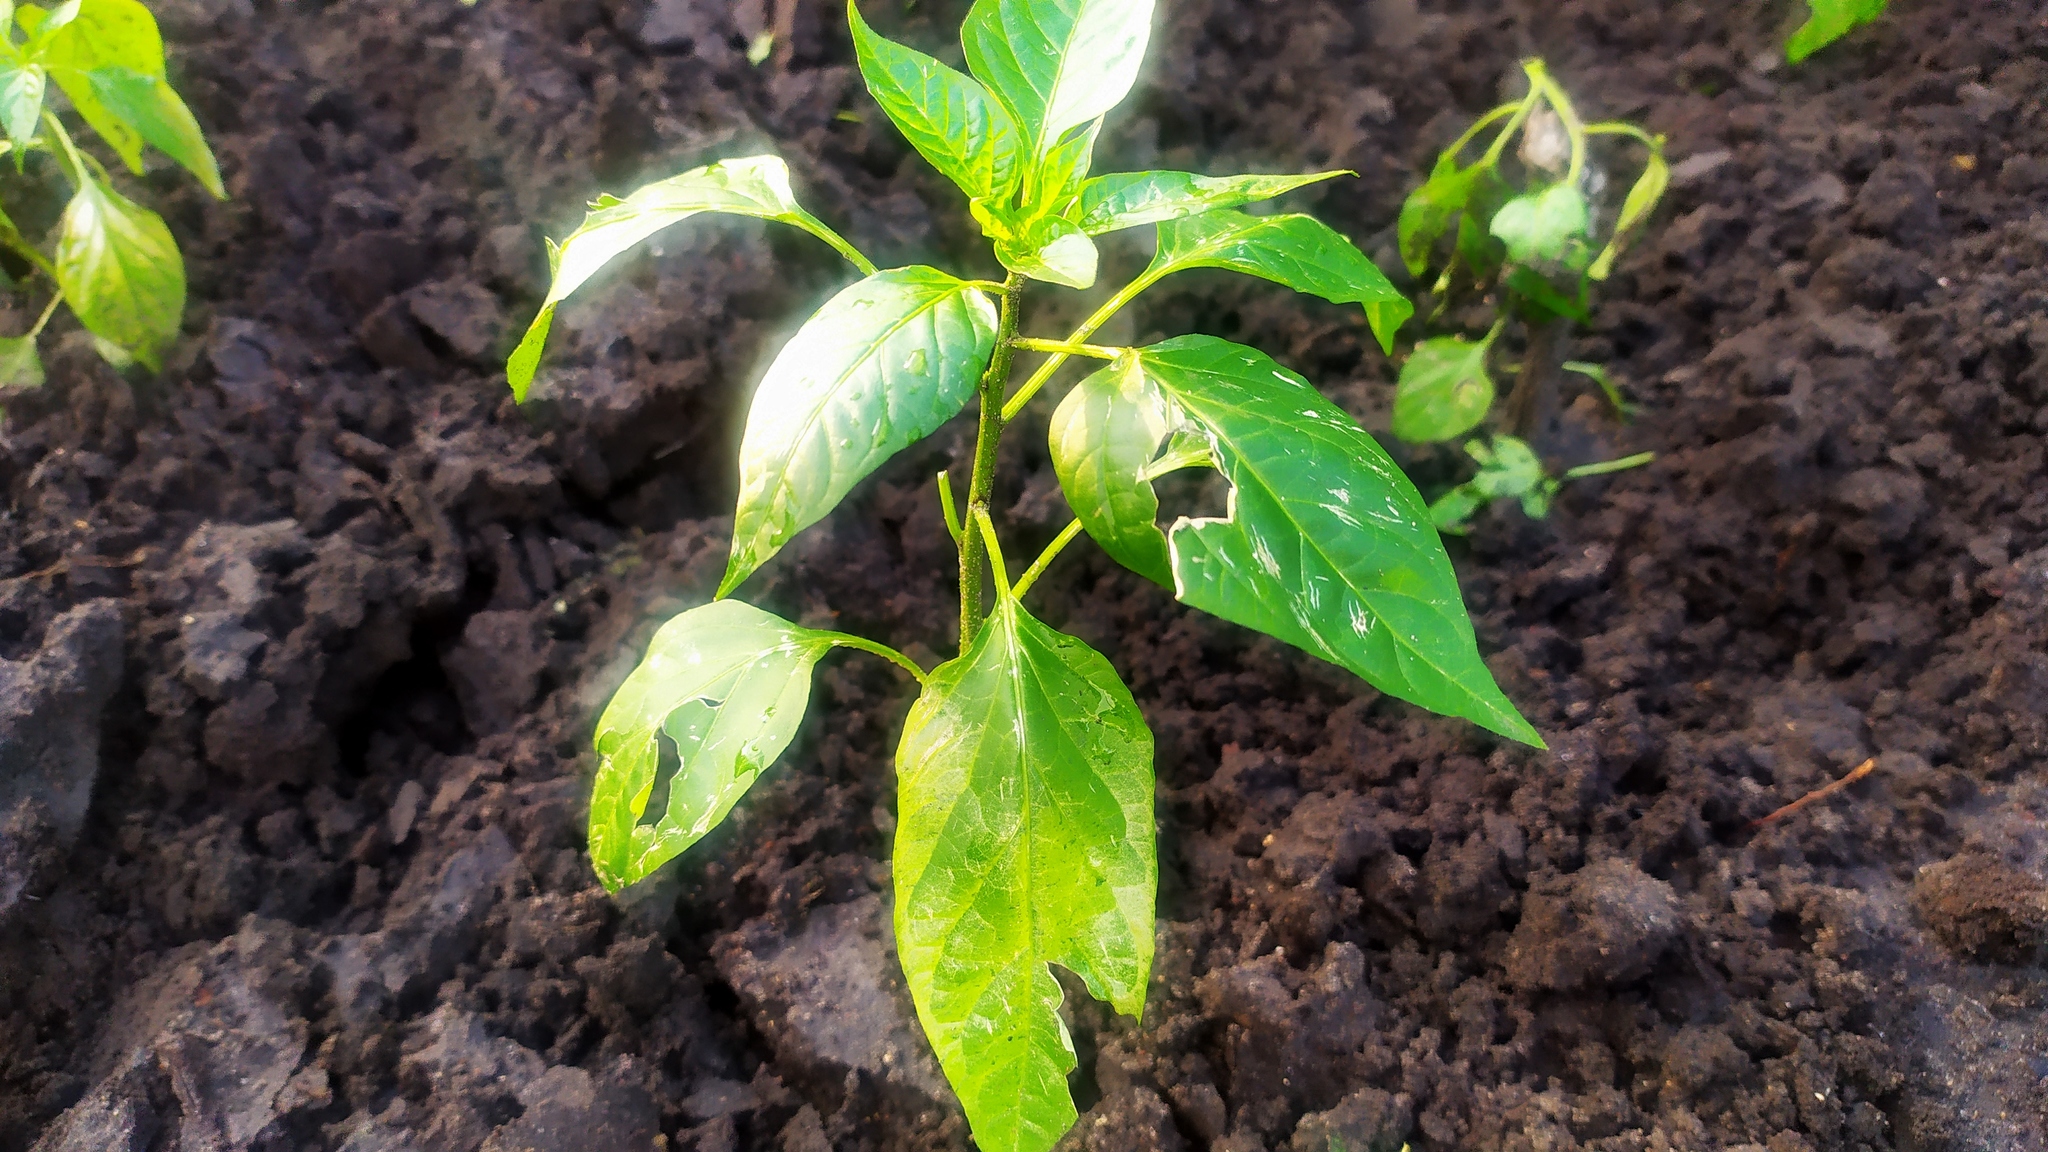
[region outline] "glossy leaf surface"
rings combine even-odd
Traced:
[[[1233,486],[1228,517],[1179,520],[1169,535],[1177,593],[1181,601],[1278,638],[1354,672],[1382,691],[1444,714],[1464,717],[1504,736],[1541,746],[1540,738],[1502,694],[1482,661],[1451,565],[1418,492],[1370,436],[1300,377],[1255,350],[1210,337],[1192,335],[1140,350],[1145,372],[1211,440],[1216,464]]]
[[[894,867],[896,944],[922,1024],[984,1152],[1047,1152],[1077,1119],[1066,1077],[1076,1065],[1073,1044],[1057,1011],[1064,996],[1048,965],[1057,964],[1083,978],[1092,994],[1133,1017],[1143,1009],[1152,957],[1157,867],[1153,813],[1152,739],[1140,712],[1108,661],[1079,641],[1046,627],[1005,596],[963,656],[936,669],[906,722],[897,760],[899,798]]]
[[[1862,25],[1877,20],[1886,10],[1889,0],[1807,0],[1809,17],[1789,38],[1785,47],[1788,61],[1796,64]]]
[[[1279,196],[1287,191],[1352,173],[1331,171],[1300,175],[1249,175],[1210,177],[1174,171],[1148,171],[1106,174],[1087,181],[1080,189],[1078,224],[1090,236],[1186,217],[1215,209],[1230,208]]]
[[[43,105],[47,74],[40,65],[13,59],[0,60],[0,128],[16,149],[22,148],[35,136]]]
[[[827,515],[857,482],[898,451],[928,435],[961,410],[973,394],[992,354],[997,315],[985,296],[967,283],[933,268],[913,267],[877,273],[841,291],[804,324],[773,361],[753,398],[739,456],[740,486],[731,557],[718,595],[727,595],[798,532]]]
[[[849,3],[848,14],[859,66],[870,93],[912,146],[933,166],[971,197],[1004,196],[1015,188],[1027,160],[1025,140],[1012,114],[976,80],[921,52],[880,36],[869,27],[855,4]]]
[[[19,12],[22,25],[32,33],[31,49],[79,113],[135,173],[142,172],[141,151],[145,142],[155,145],[187,169],[217,198],[225,195],[215,162],[188,109],[167,84],[162,37],[148,8],[137,0],[83,0],[48,12],[24,6]]]
[[[1134,84],[1149,38],[1154,0],[976,0],[962,28],[962,39],[969,68],[1009,108],[1022,129],[1032,158],[1044,157],[1072,129],[1098,118],[1120,102]]]
[[[1301,214],[1257,217],[1230,210],[1217,210],[1164,223],[1159,230],[1159,248],[1145,276],[1153,280],[1179,270],[1207,267],[1224,268],[1267,279],[1336,303],[1361,303],[1383,350],[1390,350],[1395,333],[1414,308],[1369,259],[1346,239],[1316,219]]]
[[[1028,172],[1023,201],[1033,214],[1071,217],[1071,202],[1088,176],[1093,162],[1093,153],[1103,121],[1099,117],[1065,134]]]
[[[809,231],[853,259],[867,274],[874,271],[844,240],[797,204],[790,187],[787,168],[778,157],[759,156],[714,163],[643,187],[625,198],[602,197],[576,230],[560,244],[551,246],[552,285],[541,309],[507,363],[507,376],[516,400],[523,400],[539,361],[558,304],[614,258],[664,228],[704,212],[722,212],[781,222]]]
[[[647,876],[708,833],[790,744],[807,709],[813,665],[835,642],[833,635],[802,628],[737,600],[721,600],[679,614],[661,627],[641,662],[614,695],[598,723],[594,744],[600,760],[591,803],[589,845],[594,867],[607,889],[614,892]],[[667,806],[646,820],[661,763],[663,738],[673,747],[677,766],[667,785]]]
[[[1397,386],[1391,425],[1395,436],[1412,443],[1438,442],[1463,434],[1483,420],[1495,399],[1495,386],[1486,365],[1491,342],[1471,342],[1455,337],[1438,337],[1418,344],[1402,367]]]
[[[174,241],[162,218],[94,181],[89,181],[73,195],[60,220],[54,261],[58,282],[72,311],[89,331],[123,349],[152,370],[161,370],[162,356],[179,331],[186,294],[185,271]]]
[[[1049,431],[1050,454],[1066,500],[1091,537],[1119,563],[1162,585],[1172,586],[1173,578],[1166,536],[1157,525],[1158,502],[1151,483],[1145,477],[1177,421],[1165,396],[1147,380],[1137,356],[1130,355],[1088,376],[1070,391],[1053,413]]]
[[[1582,243],[1589,224],[1588,208],[1583,195],[1572,186],[1560,184],[1512,199],[1495,214],[1489,226],[1490,233],[1504,243],[1510,260],[1517,263],[1561,262],[1566,260],[1575,243]]]
[[[1059,216],[1043,216],[1029,223],[1020,235],[995,239],[996,254],[1005,267],[1032,279],[1078,289],[1091,288],[1097,279],[1099,254],[1094,242],[1074,224]]]

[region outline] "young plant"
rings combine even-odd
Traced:
[[[1625,470],[1652,462],[1655,454],[1646,452],[1619,459],[1573,467],[1556,477],[1549,476],[1537,454],[1523,440],[1503,434],[1494,434],[1490,445],[1474,439],[1462,447],[1479,464],[1476,476],[1445,493],[1430,505],[1430,515],[1440,532],[1464,536],[1472,516],[1497,499],[1518,499],[1526,516],[1538,520],[1546,518],[1557,493],[1566,481]]]
[[[1862,25],[1873,22],[1883,15],[1888,6],[1888,0],[1807,0],[1809,15],[1805,22],[1790,35],[1785,48],[1788,61],[1796,64]]]
[[[0,385],[34,386],[44,378],[34,342],[60,303],[67,304],[107,358],[120,367],[134,360],[156,371],[179,330],[186,294],[184,266],[172,236],[160,216],[122,196],[99,161],[79,147],[46,98],[52,81],[84,124],[90,126],[132,172],[141,173],[144,144],[152,146],[189,171],[216,197],[225,197],[216,163],[195,119],[166,79],[163,43],[154,18],[139,0],[69,0],[50,8],[0,1],[0,153],[11,153],[16,177],[27,176],[26,157],[47,152],[72,191],[48,254],[29,241],[8,216],[0,212],[0,244],[50,281],[48,302],[35,326],[23,336],[0,337]]]
[[[1453,440],[1480,425],[1495,409],[1496,387],[1489,366],[1497,341],[1511,321],[1520,321],[1527,333],[1525,353],[1499,422],[1518,445],[1547,418],[1560,368],[1593,378],[1621,414],[1629,409],[1602,367],[1581,362],[1559,363],[1559,347],[1570,324],[1587,319],[1591,284],[1609,276],[1623,244],[1650,214],[1669,183],[1662,137],[1621,121],[1585,123],[1540,60],[1523,63],[1530,89],[1522,99],[1490,110],[1440,154],[1427,181],[1408,197],[1398,221],[1398,243],[1405,264],[1414,277],[1440,269],[1432,289],[1441,309],[1459,296],[1482,295],[1496,303],[1497,319],[1477,342],[1453,334],[1421,340],[1402,367],[1396,389],[1392,429],[1404,441],[1426,443]],[[1600,182],[1588,157],[1592,139],[1624,137],[1645,145],[1649,154],[1603,241],[1596,240],[1590,191]],[[1491,130],[1492,136],[1478,158],[1467,164],[1465,156]],[[1506,149],[1519,135],[1520,145],[1512,165]]]
[[[663,227],[712,210],[773,220],[810,232],[845,256],[862,275],[813,314],[770,365],[753,399],[738,458],[739,492],[729,562],[714,601],[668,620],[598,721],[589,844],[597,875],[614,892],[645,877],[708,833],[793,740],[807,705],[813,666],[834,648],[856,648],[893,662],[920,684],[898,748],[893,914],[901,964],[923,1026],[984,1150],[1043,1152],[1077,1117],[1065,1081],[1076,1062],[1051,964],[1065,967],[1124,1014],[1142,1012],[1153,954],[1156,875],[1151,735],[1133,698],[1105,657],[1034,618],[1024,600],[1055,557],[1083,530],[1120,562],[1197,606],[1351,670],[1384,692],[1540,747],[1481,661],[1450,563],[1421,498],[1372,438],[1302,378],[1256,350],[1198,334],[1135,349],[1087,343],[1115,313],[1163,278],[1193,268],[1226,268],[1359,306],[1384,345],[1412,308],[1350,241],[1307,215],[1246,215],[1235,208],[1336,174],[1212,177],[1171,171],[1089,174],[1101,118],[1132,88],[1149,38],[1154,0],[976,0],[961,33],[970,75],[876,33],[849,3],[852,43],[869,90],[910,144],[962,190],[1007,273],[999,283],[917,266],[881,270],[795,200],[783,162],[767,156],[721,161],[595,204],[581,226],[552,250],[554,284],[506,372],[515,396],[525,399],[557,304],[616,256]],[[830,513],[864,476],[972,403],[979,426],[963,504],[943,472],[938,494],[959,558],[960,655],[929,671],[876,640],[800,626],[730,597],[798,533]],[[1014,581],[991,513],[999,437],[1072,356],[1104,363],[1070,390],[1051,417],[1050,455],[1075,518]],[[1144,225],[1159,228],[1151,264],[1062,340],[1019,334],[1032,283],[1087,289],[1096,280],[1098,236]],[[1192,466],[1219,470],[1232,486],[1228,515],[1160,522],[1154,479]],[[1046,357],[1019,387],[1010,382],[1019,352]]]

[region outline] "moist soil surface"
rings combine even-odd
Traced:
[[[969,1135],[916,1027],[887,934],[893,747],[913,686],[859,654],[826,661],[799,741],[709,840],[621,904],[600,891],[582,849],[593,718],[662,619],[709,597],[722,566],[745,397],[782,337],[849,276],[835,255],[794,231],[708,217],[662,234],[566,307],[533,404],[509,403],[499,360],[545,290],[543,235],[565,235],[589,198],[721,157],[786,156],[806,202],[885,266],[926,261],[993,275],[954,192],[921,166],[861,92],[837,0],[163,1],[174,76],[214,138],[233,197],[215,204],[172,169],[133,182],[187,246],[193,294],[182,344],[161,378],[122,378],[63,320],[46,339],[49,385],[9,398],[0,440],[0,817],[0,1149],[88,1150],[965,1149]],[[1296,195],[1392,270],[1397,206],[1440,147],[1542,54],[1591,115],[1629,117],[1671,137],[1673,189],[1567,351],[1607,365],[1641,405],[1631,424],[1570,393],[1542,442],[1567,463],[1654,449],[1651,467],[1569,486],[1548,522],[1494,510],[1451,548],[1491,666],[1550,743],[1542,754],[1387,699],[1333,668],[1195,612],[1079,544],[1033,592],[1035,611],[1110,657],[1156,730],[1162,876],[1157,974],[1142,1024],[1070,995],[1082,1119],[1066,1146],[1095,1150],[2048,1149],[2048,647],[2048,7],[2011,0],[1915,1],[1797,69],[1773,59],[1793,3],[1165,0],[1147,76],[1104,136],[1101,168],[1361,172]],[[890,639],[930,666],[954,641],[952,561],[929,476],[968,460],[965,420],[898,459],[755,578],[748,598],[794,619]],[[1122,344],[1205,330],[1268,350],[1383,433],[1394,375],[1355,313],[1217,272],[1172,280],[1103,335]],[[1062,524],[1039,407],[1007,442],[997,511],[1022,550]],[[872,9],[876,25],[931,49],[950,43],[962,2]],[[1426,492],[1463,474],[1450,447],[1401,454]],[[1031,322],[1053,335],[1093,301],[1040,289]],[[1862,779],[1785,817],[1757,821],[1874,758]],[[1109,250],[1107,283],[1143,260],[1142,238]],[[1614,196],[1639,157],[1612,152]]]

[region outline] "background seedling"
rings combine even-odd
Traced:
[[[1554,408],[1560,368],[1580,373],[1596,382],[1617,412],[1626,416],[1631,408],[1603,367],[1582,362],[1561,363],[1560,348],[1571,324],[1589,318],[1591,284],[1608,278],[1624,243],[1643,225],[1669,184],[1662,137],[1620,121],[1586,123],[1540,60],[1523,64],[1530,89],[1522,99],[1491,109],[1439,155],[1427,180],[1405,201],[1398,224],[1399,249],[1410,274],[1420,278],[1434,270],[1435,317],[1460,298],[1479,297],[1494,303],[1498,317],[1481,340],[1446,334],[1421,340],[1403,365],[1394,398],[1393,431],[1403,440],[1422,444],[1456,439],[1487,421],[1495,408],[1496,386],[1488,365],[1508,324],[1520,323],[1527,342],[1512,390],[1502,404],[1494,450],[1474,442],[1482,473],[1439,505],[1476,508],[1497,495],[1519,495],[1533,516],[1546,511],[1557,481],[1547,480],[1527,444]],[[1602,179],[1589,160],[1591,141],[1608,136],[1634,142],[1648,151],[1644,164],[1608,227],[1597,228],[1593,196]],[[1465,158],[1482,139],[1488,142],[1475,160]],[[1470,509],[1450,521],[1462,525]]]
[[[1525,441],[1503,434],[1495,434],[1489,444],[1475,439],[1464,444],[1465,451],[1479,464],[1476,476],[1446,493],[1430,505],[1431,520],[1445,533],[1463,536],[1469,529],[1469,518],[1497,499],[1518,499],[1525,514],[1532,519],[1545,519],[1556,495],[1565,481],[1631,469],[1651,462],[1656,454],[1646,452],[1614,460],[1576,466],[1553,478],[1547,473],[1541,460]]]
[[[1142,1011],[1151,967],[1156,876],[1151,735],[1133,699],[1106,658],[1031,616],[1024,598],[1062,549],[1084,530],[1120,563],[1172,589],[1181,601],[1267,633],[1353,671],[1386,693],[1540,746],[1481,661],[1451,566],[1422,499],[1372,438],[1309,384],[1259,351],[1199,334],[1134,348],[1089,344],[1092,335],[1149,286],[1187,268],[1229,268],[1362,309],[1384,347],[1413,308],[1350,242],[1309,215],[1248,215],[1234,209],[1340,173],[1211,177],[1182,172],[1090,173],[1101,118],[1132,88],[1150,34],[1153,0],[976,0],[961,33],[970,75],[876,33],[850,3],[849,27],[867,88],[910,145],[961,189],[1007,275],[998,283],[917,266],[882,270],[796,201],[783,162],[767,156],[721,161],[595,204],[581,226],[552,251],[553,287],[507,369],[514,395],[525,400],[557,305],[614,257],[664,227],[710,210],[790,224],[832,245],[863,274],[803,324],[759,382],[741,445],[732,552],[715,601],[668,620],[598,722],[589,846],[598,876],[613,891],[640,880],[707,834],[795,738],[816,662],[841,647],[890,659],[921,685],[897,751],[898,806],[893,873],[897,949],[922,1025],[987,1152],[1043,1152],[1075,1121],[1065,1078],[1076,1062],[1049,964],[1061,964],[1124,1014]],[[875,468],[973,403],[979,419],[964,501],[942,473],[939,497],[959,557],[959,655],[929,672],[878,641],[801,627],[729,597],[798,533],[827,515]],[[1069,391],[1050,418],[1050,456],[1075,518],[1013,583],[992,512],[998,442],[1009,424],[1074,356],[1102,365]],[[1097,280],[1097,236],[1146,225],[1159,229],[1152,262],[1062,340],[1020,334],[1032,282],[1086,289]],[[1214,468],[1232,485],[1229,515],[1161,523],[1154,479],[1182,468]],[[1023,384],[1009,384],[1019,353],[1044,357]],[[661,779],[663,741],[678,765]]]
[[[44,378],[34,343],[60,303],[68,306],[107,358],[118,366],[137,361],[155,371],[179,329],[187,289],[183,264],[170,231],[158,215],[123,196],[100,161],[79,147],[48,100],[51,84],[132,172],[142,172],[144,144],[156,148],[193,174],[215,197],[225,197],[216,163],[194,118],[167,81],[162,40],[153,16],[138,0],[70,0],[51,8],[0,2],[0,152],[12,155],[12,179],[40,177],[52,169],[73,188],[47,253],[25,237],[9,216],[0,213],[0,244],[49,281],[49,297],[37,322],[24,336],[0,337],[0,385],[35,386]],[[25,161],[38,153],[54,162],[30,167]]]

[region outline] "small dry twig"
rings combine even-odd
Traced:
[[[1873,772],[1878,761],[1873,757],[1863,762],[1843,777],[1812,791],[1765,816],[1750,823],[1747,827],[1753,830],[1802,808],[1809,804],[1840,791]]]

